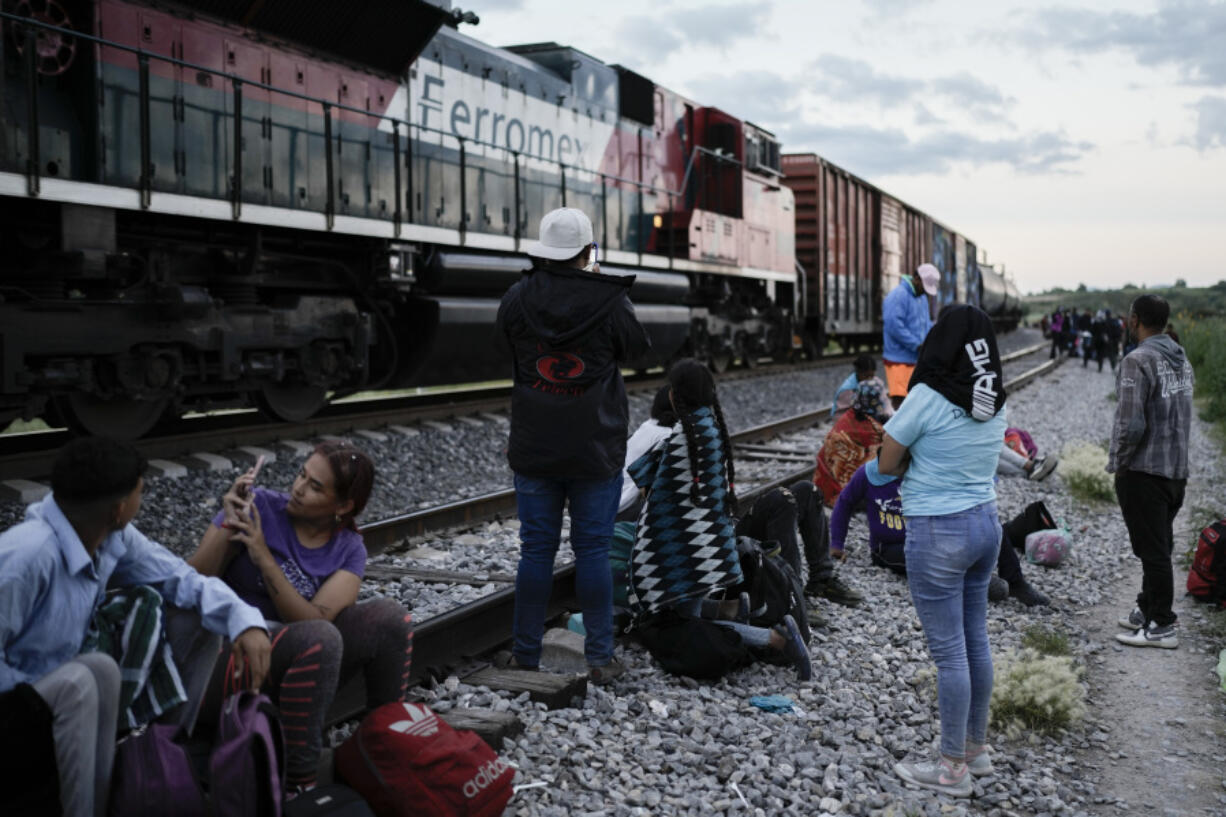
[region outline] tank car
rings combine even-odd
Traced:
[[[463,16],[443,0],[304,4],[283,0],[196,0],[174,4],[119,0],[14,0],[0,14],[0,210],[0,420],[41,415],[88,432],[133,437],[188,409],[253,403],[283,420],[309,417],[331,397],[367,388],[458,382],[504,376],[508,366],[491,341],[497,299],[529,264],[523,253],[541,215],[556,206],[578,206],[593,216],[604,271],[637,275],[632,295],[655,343],[642,368],[684,352],[709,358],[715,368],[791,351],[798,304],[792,191],[781,183],[779,144],[768,131],[678,95],[625,68],[551,42],[498,50],[455,30]]]

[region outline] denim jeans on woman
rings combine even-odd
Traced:
[[[987,634],[987,585],[997,560],[1002,534],[995,502],[986,502],[964,511],[942,516],[907,516],[905,553],[909,588],[927,640],[929,651],[938,668],[938,700],[941,730],[941,754],[954,759],[965,758],[965,742],[985,743],[993,682],[993,669]]]
[[[539,664],[546,613],[553,582],[554,559],[560,543],[564,503],[569,506],[571,547],[575,558],[575,584],[586,630],[585,657],[589,666],[604,666],[613,659],[612,579],[607,556],[622,485],[621,471],[608,479],[592,480],[529,477],[517,473],[514,479],[520,525],[521,553],[517,572],[512,655],[520,666],[534,667]]]

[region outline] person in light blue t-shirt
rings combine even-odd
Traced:
[[[886,427],[877,467],[883,474],[902,475],[901,496],[906,528],[905,554],[910,592],[938,670],[938,699],[941,727],[940,755],[936,760],[899,762],[894,769],[904,781],[963,798],[972,794],[971,776],[993,771],[986,738],[993,674],[986,620],[988,584],[997,559],[1002,534],[993,481],[1006,427],[1005,393],[1000,358],[990,319],[976,307],[958,306],[945,310],[921,347],[906,399]]]

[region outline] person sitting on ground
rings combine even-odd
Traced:
[[[886,386],[876,375],[876,366],[874,358],[867,354],[861,354],[854,361],[854,370],[837,389],[831,408],[831,418],[835,419],[851,407],[855,401],[860,383],[870,382],[876,385],[882,394],[886,393]],[[884,412],[883,416],[887,418],[893,414],[893,409],[888,401],[883,401]]]
[[[177,709],[165,711],[162,718],[192,729],[202,693],[212,671],[223,635],[232,640],[235,657],[246,665],[252,686],[258,686],[268,670],[270,645],[262,616],[220,581],[204,577],[164,547],[147,539],[132,523],[140,510],[146,461],[132,445],[104,438],[79,438],[58,452],[52,468],[52,493],[28,508],[24,521],[0,535],[0,693],[29,683],[53,712],[53,731],[63,813],[76,816],[106,814],[122,683],[127,687],[134,677],[125,664],[123,678],[115,658],[100,652],[80,652],[107,589],[152,587],[167,606],[163,627],[186,700]]]
[[[886,419],[884,395],[877,385],[869,381],[858,385],[856,398],[851,408],[840,417],[828,433],[818,454],[813,481],[821,490],[825,504],[832,507],[839,493],[858,467],[877,455],[884,433],[881,423]]]
[[[631,603],[639,617],[670,607],[685,617],[701,618],[704,600],[716,590],[741,584],[743,576],[736,544],[732,511],[736,507],[735,474],[728,433],[712,375],[702,362],[685,358],[673,364],[668,373],[671,402],[681,427],[630,465],[629,472],[637,485],[647,491],[628,565]],[[737,631],[748,646],[782,653],[791,661],[802,681],[812,677],[808,649],[792,616],[785,616],[782,626],[765,628],[725,619],[716,622]]]
[[[863,508],[868,522],[870,558],[872,565],[887,568],[899,575],[906,575],[905,543],[906,529],[899,490],[902,481],[896,477],[881,475],[875,459],[858,469],[852,479],[840,494],[831,516],[830,537],[832,557],[841,561],[846,559],[846,540],[850,518],[858,509]],[[996,565],[997,575],[991,578],[988,589],[989,600],[997,602],[1011,596],[1027,607],[1048,605],[1051,600],[1026,580],[1015,548],[1010,546],[1006,526],[1002,526],[1002,543]]]
[[[627,441],[622,490],[618,510],[618,521],[632,521],[637,519],[643,492],[634,482],[627,470],[630,464],[671,435],[677,422],[676,416],[669,398],[670,387],[666,384],[657,389],[650,411],[650,417],[639,426]]]
[[[997,466],[997,475],[1010,477],[1021,476],[1032,481],[1041,481],[1047,478],[1055,469],[1058,464],[1058,458],[1054,455],[1045,455],[1032,457],[1019,453],[1006,442],[1002,446]]]
[[[245,600],[259,608],[273,636],[270,671],[262,687],[279,708],[286,735],[286,786],[292,794],[309,788],[315,783],[325,716],[339,686],[363,671],[368,709],[404,698],[410,668],[412,640],[411,617],[397,601],[385,597],[356,604],[368,553],[354,521],[367,504],[375,477],[373,464],[366,454],[347,442],[323,442],[302,465],[289,494],[255,487],[251,470],[239,477],[222,499],[223,510],[214,519],[189,562],[205,575],[219,576]],[[220,667],[213,679],[206,707],[220,706],[228,667]]]

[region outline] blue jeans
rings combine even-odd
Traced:
[[[747,646],[761,648],[767,648],[770,644],[771,629],[755,626],[730,620],[718,619],[709,619],[715,624],[736,631],[741,637],[743,643]],[[702,618],[703,599],[691,599],[672,606],[680,615],[691,618]]]
[[[998,556],[1002,533],[995,502],[986,502],[962,512],[941,516],[907,516],[905,555],[910,592],[938,672],[938,700],[941,728],[941,754],[954,759],[965,758],[965,742],[985,743],[994,676],[986,624],[987,586]]]
[[[554,561],[560,542],[564,503],[569,505],[571,547],[575,557],[575,583],[586,629],[585,656],[589,666],[604,666],[613,659],[612,582],[608,551],[622,485],[621,471],[607,480],[539,478],[516,474],[514,478],[520,524],[521,555],[517,571],[512,654],[520,666],[534,667],[539,664],[546,612],[552,587]]]

